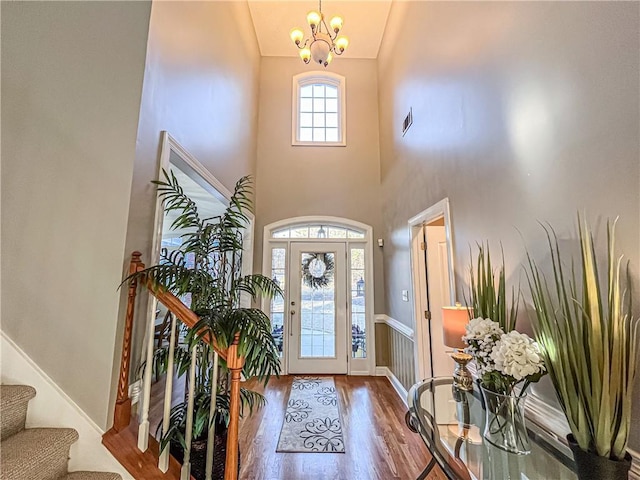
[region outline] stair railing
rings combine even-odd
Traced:
[[[171,319],[167,372],[165,388],[163,419],[163,436],[168,428],[171,403],[174,370],[173,365],[177,336],[176,324],[178,319],[190,329],[199,321],[199,317],[178,298],[147,277],[141,283],[135,278],[129,281],[127,304],[117,397],[114,412],[114,431],[119,432],[129,427],[131,420],[131,401],[128,392],[132,336],[136,297],[139,284],[144,286],[155,301],[164,305],[170,313]],[[210,338],[208,334],[201,339],[212,346],[213,385],[217,385],[217,375],[219,358],[226,360],[231,376],[229,407],[229,421],[227,437],[224,480],[238,480],[238,437],[240,410],[240,386],[241,372],[244,365],[244,358],[238,355],[238,334],[228,348],[221,349],[214,338]],[[155,317],[150,316],[147,326],[147,335],[146,364],[143,376],[140,421],[138,428],[138,448],[144,453],[149,447],[149,414],[151,395],[151,385],[154,344]],[[186,447],[180,480],[188,480],[190,476],[190,462],[191,436],[193,421],[193,410],[195,362],[191,362],[185,442]],[[211,422],[208,433],[206,479],[211,480],[214,450],[215,422]],[[145,267],[141,260],[141,253],[136,251],[132,253],[129,271],[129,276],[142,271]],[[169,445],[167,445],[158,458],[158,468],[165,473],[169,467]],[[210,418],[213,418],[216,402],[216,388],[212,388]],[[198,347],[194,347],[191,354],[195,356]]]

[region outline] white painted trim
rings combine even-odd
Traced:
[[[375,345],[374,296],[373,251],[373,229],[370,225],[357,221],[342,217],[313,215],[287,218],[266,225],[263,230],[262,274],[271,278],[271,248],[284,247],[286,251],[285,276],[289,279],[289,253],[291,244],[298,242],[311,242],[316,241],[325,243],[332,242],[345,243],[348,248],[353,245],[364,245],[366,264],[365,294],[366,328],[369,333],[367,339],[368,345],[366,362],[360,359],[353,359],[349,354],[348,359],[348,375],[361,375],[363,363],[367,365],[368,369],[367,375],[373,375],[375,371],[375,360],[376,356]],[[358,239],[310,239],[272,238],[271,232],[284,227],[308,224],[313,223],[339,226],[364,232],[364,238]],[[285,332],[283,343],[283,355],[281,359],[281,371],[285,376],[288,372],[288,367],[287,353],[289,349],[289,337],[287,333],[290,320],[287,307],[284,320]],[[261,304],[262,311],[268,312],[270,302],[264,298]],[[285,305],[290,305],[289,293],[288,288],[285,292]],[[348,326],[348,339],[349,345],[351,340],[351,328]],[[351,370],[355,360],[357,364],[355,371]]]
[[[346,146],[346,78],[336,73],[325,71],[312,71],[298,74],[293,76],[292,87],[292,142],[292,146],[342,147]],[[338,117],[339,131],[341,137],[339,142],[309,142],[299,141],[297,138],[300,108],[299,101],[299,91],[300,87],[314,83],[327,83],[337,87],[339,92],[340,110]]]
[[[30,401],[27,416],[26,427],[60,427],[73,428],[79,432],[79,440],[71,446],[69,466],[70,471],[79,470],[111,471],[119,474],[126,480],[133,479],[101,443],[104,432],[34,361],[4,332],[0,331],[1,366],[2,366],[1,380],[2,384],[17,384],[30,385],[36,389],[36,397]]]
[[[627,449],[628,453],[632,456],[632,464],[631,469],[629,473],[629,480],[640,480],[640,452],[631,449]]]
[[[408,408],[408,392],[397,378],[389,368],[385,366],[377,366],[376,369],[376,376],[386,376],[390,382],[396,392],[406,407]]]
[[[432,377],[431,365],[428,372],[425,366],[431,349],[429,332],[425,331],[424,313],[426,309],[424,304],[426,300],[424,293],[426,289],[425,285],[426,279],[422,281],[416,274],[418,270],[423,271],[424,267],[420,260],[420,239],[416,236],[422,233],[422,226],[442,217],[444,219],[449,273],[449,293],[451,305],[455,304],[456,298],[455,275],[453,251],[454,251],[449,202],[448,197],[440,201],[409,219],[408,224],[410,241],[409,246],[411,258],[411,280],[413,288],[414,326],[415,330],[414,355],[416,382],[423,378]]]
[[[375,323],[380,323],[387,324],[391,328],[413,341],[414,339],[414,330],[410,327],[402,323],[395,319],[383,314],[377,314],[375,317]]]

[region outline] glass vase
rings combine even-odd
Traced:
[[[486,441],[499,448],[508,452],[520,455],[530,454],[530,445],[525,423],[524,410],[527,395],[505,395],[494,392],[481,385],[481,390],[485,405],[485,423],[483,435]]]

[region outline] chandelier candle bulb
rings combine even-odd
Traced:
[[[337,39],[335,44],[338,49],[342,52],[346,49],[349,43],[349,41],[347,37],[342,36]]]
[[[307,20],[309,25],[312,29],[313,32],[316,28],[317,28],[320,23],[322,19],[321,14],[315,11],[309,11],[307,15]]]
[[[343,25],[343,19],[339,16],[334,16],[330,21],[330,25],[336,35],[340,31]]]
[[[309,63],[311,55],[311,50],[308,48],[303,48],[299,53],[301,58],[304,62],[305,63]]]
[[[290,36],[292,40],[296,45],[300,45],[301,42],[304,36],[304,34],[302,30],[298,28],[294,28],[290,33]]]

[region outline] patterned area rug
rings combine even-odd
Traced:
[[[277,448],[276,452],[314,452],[341,453],[345,452],[341,420],[338,405],[338,400],[333,377],[294,377]]]

